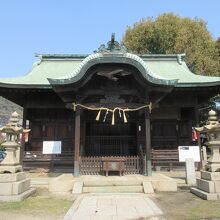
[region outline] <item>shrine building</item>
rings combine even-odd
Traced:
[[[28,74],[21,77],[0,79],[0,95],[9,100],[23,107],[23,126],[29,126],[31,130],[28,141],[22,149],[22,158],[24,166],[28,169],[39,167],[46,168],[52,171],[74,172],[74,175],[89,174],[98,174],[102,172],[102,159],[108,157],[125,158],[125,173],[137,173],[151,176],[151,165],[160,162],[153,158],[153,153],[160,150],[170,152],[164,162],[172,162],[172,154],[176,154],[178,146],[187,146],[196,144],[192,138],[192,128],[198,124],[198,106],[207,101],[220,92],[220,77],[213,77],[198,75],[191,72],[184,60],[185,54],[175,54],[167,55],[153,54],[139,55],[128,52],[126,48],[118,43],[113,37],[106,45],[101,45],[99,49],[90,55],[68,54],[36,54],[39,59]],[[47,141],[60,142],[61,151],[54,154],[44,152],[43,146]]]

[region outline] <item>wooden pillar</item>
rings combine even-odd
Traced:
[[[75,145],[74,162],[74,176],[79,176],[80,174],[80,165],[79,167],[80,161],[80,109],[78,108],[76,108],[75,115],[75,142],[74,146]]]
[[[86,123],[83,116],[83,112],[81,109],[80,116],[81,120],[80,124],[81,122],[80,127],[81,132],[80,137],[80,157],[83,156],[84,156],[85,152],[85,136],[86,130],[85,132],[86,125],[85,127]]]
[[[21,145],[19,149],[18,150],[18,158],[19,164],[23,164],[24,153],[25,147],[25,141],[24,134],[22,134]],[[26,122],[27,114],[27,110],[24,106],[23,111],[22,127],[25,129],[26,129]]]
[[[146,132],[145,137],[145,148],[146,146],[145,152],[146,150],[145,165],[146,167],[144,168],[145,172],[144,175],[151,176],[152,174],[151,157],[151,142],[150,125],[150,115],[148,110],[146,113],[145,111],[145,134]]]

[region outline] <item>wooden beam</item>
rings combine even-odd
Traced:
[[[30,108],[35,109],[49,109],[47,108],[56,109],[61,109],[65,108],[65,104],[63,103],[59,103],[53,102],[55,103],[49,103],[49,101],[46,103],[47,102],[43,103],[38,102],[34,103],[28,103],[26,106],[26,107],[32,109]]]
[[[118,88],[115,88],[114,91],[110,90],[106,90],[105,88],[95,89],[89,89],[87,88],[83,90],[78,92],[79,94],[80,92],[80,95],[87,97],[87,96],[91,96],[104,95],[102,94],[107,95],[105,94],[110,95],[118,94],[123,95],[131,95],[135,96],[133,95],[140,96],[144,94],[139,93],[137,89],[131,89],[123,88],[122,86],[118,86]]]
[[[81,109],[77,108],[75,114],[75,145],[74,162],[74,176],[79,176],[80,174],[80,165],[79,167],[80,161],[80,110]]]
[[[151,142],[150,125],[150,117],[149,110],[146,110],[145,113],[145,142],[146,151],[145,164],[146,167],[147,168],[143,169],[147,171],[143,174],[145,175],[150,176],[152,175],[151,156]]]
[[[142,103],[133,103],[129,102],[131,103],[81,103],[84,105],[88,107],[98,108],[103,107],[108,108],[112,108],[112,109],[117,107],[124,108],[138,108],[143,106],[144,105],[148,105],[150,104]],[[67,103],[66,106],[67,109],[73,109],[73,104],[71,103]],[[146,108],[148,109],[147,106]],[[80,102],[79,104],[81,104]]]

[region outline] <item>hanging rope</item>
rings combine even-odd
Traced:
[[[81,104],[79,104],[73,103],[73,110],[76,111],[76,109],[78,106],[85,109],[94,111],[98,111],[98,113],[96,117],[96,121],[99,121],[101,113],[101,111],[106,111],[103,122],[105,122],[107,116],[109,112],[112,112],[112,123],[110,124],[114,125],[115,123],[115,111],[119,110],[119,115],[121,118],[121,112],[122,112],[124,123],[127,123],[127,118],[125,113],[127,112],[131,112],[140,110],[145,108],[149,108],[149,112],[151,113],[152,108],[152,104],[151,101],[149,105],[144,105],[137,108],[126,108],[124,109],[120,107],[116,107],[112,109],[104,107],[92,107]]]

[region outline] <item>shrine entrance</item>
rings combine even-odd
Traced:
[[[124,123],[118,114],[116,118],[117,122],[114,126],[111,125],[110,116],[106,116],[105,121],[94,121],[95,113],[93,112],[86,111],[87,119],[85,123],[85,144],[83,152],[83,156],[134,156],[138,155],[137,142],[137,127],[136,122],[134,118],[136,114],[135,113],[127,115],[129,118],[129,122]],[[102,117],[105,117],[104,113]]]
[[[139,112],[131,112],[126,114],[127,122],[125,123],[122,115],[117,110],[115,113],[115,120],[118,122],[113,125],[111,124],[112,116],[109,112],[106,116],[106,112],[101,113],[100,116],[99,121],[95,120],[97,112],[86,110],[82,111],[82,127],[81,131],[82,137],[81,136],[80,167],[80,174],[98,174],[102,173],[103,160],[110,159],[123,160],[125,168],[124,173],[127,174],[143,174],[144,170],[144,167],[146,163],[145,158],[146,153],[145,140],[146,135],[144,127],[144,123],[143,116],[144,118],[143,110]]]

